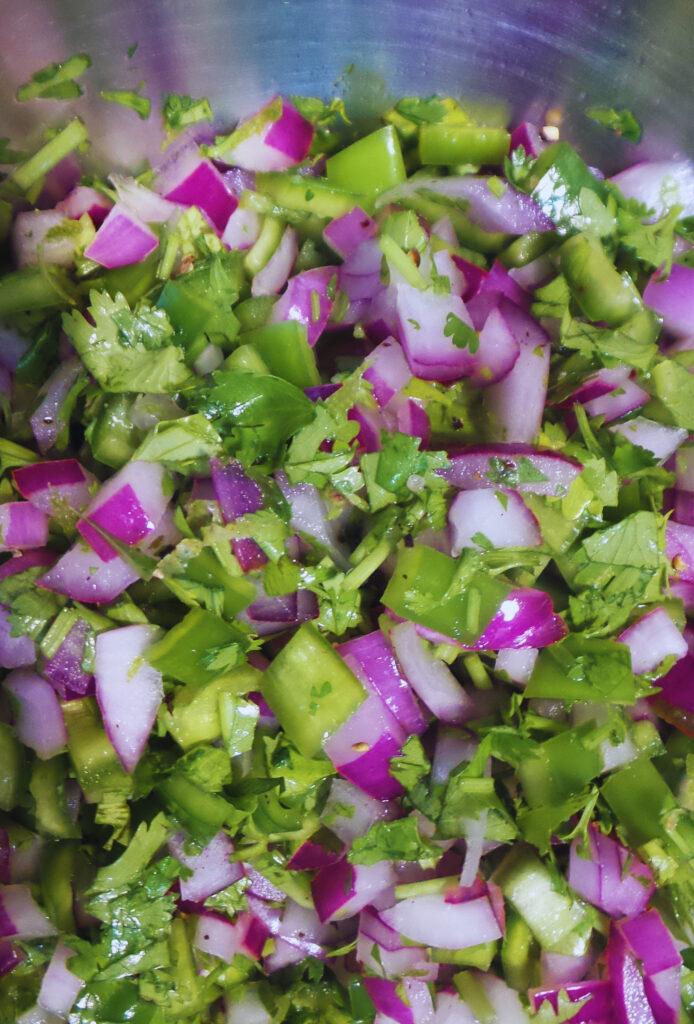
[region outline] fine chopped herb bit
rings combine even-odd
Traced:
[[[114,90],[102,90],[100,93],[101,98],[109,102],[112,102],[131,109],[135,111],[142,120],[147,120],[151,111],[151,100],[147,97],[141,95],[141,90],[145,88],[145,83],[143,80],[135,90],[118,89]]]
[[[166,96],[162,108],[162,115],[166,129],[173,133],[178,133],[189,125],[203,121],[212,121],[213,115],[209,102],[206,98],[195,99],[186,94],[171,93]]]
[[[60,63],[53,63],[38,71],[33,74],[30,81],[19,87],[16,93],[16,99],[21,102],[38,98],[68,100],[80,97],[84,91],[83,86],[75,80],[80,77],[91,67],[92,62],[88,54],[78,54]]]
[[[641,140],[642,130],[640,123],[628,109],[623,109],[619,111],[609,107],[594,106],[586,109],[586,116],[598,124],[611,130],[629,141],[637,143]]]

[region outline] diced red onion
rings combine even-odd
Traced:
[[[193,369],[198,376],[205,376],[211,373],[220,366],[224,359],[224,355],[220,347],[210,342],[197,358],[193,364]]]
[[[0,885],[0,938],[11,937],[21,940],[29,940],[49,937],[56,934],[56,929],[33,899],[29,885],[18,884],[16,885]]]
[[[232,1003],[231,989],[225,993],[226,1014],[226,1024],[272,1024],[272,1017],[266,1009],[259,995],[257,986],[245,985],[241,995],[233,989],[234,999]]]
[[[103,483],[85,512],[85,519],[117,539],[129,545],[135,545],[154,531],[169,503],[169,497],[164,493],[165,471],[160,464],[134,461],[127,464],[113,476]]]
[[[45,844],[44,839],[37,834],[28,832],[22,828],[21,831],[13,829],[10,825],[10,832],[4,828],[0,829],[0,882],[7,884],[34,880],[39,869]]]
[[[84,983],[82,979],[78,977],[69,970],[67,963],[70,958],[76,954],[61,938],[57,944],[42,980],[37,1002],[42,1008],[63,1018],[67,1017]]]
[[[380,801],[371,797],[346,780],[337,778],[332,781],[330,791],[322,815],[322,820],[341,841],[349,846],[357,836],[364,835],[375,822],[392,818],[396,814],[395,805]]]
[[[694,332],[694,268],[682,264],[674,263],[666,279],[661,281],[659,271],[652,276],[643,293],[643,302],[662,317],[664,329],[677,337],[691,336]]]
[[[674,574],[677,579],[694,583],[694,527],[684,525],[669,519],[666,524],[666,555],[673,564]]]
[[[19,947],[3,939],[0,943],[0,977],[3,977],[25,960],[25,955]]]
[[[590,951],[581,955],[572,955],[553,952],[543,949],[540,954],[541,980],[543,987],[556,987],[571,983],[578,982],[585,978],[596,959],[594,954]]]
[[[422,443],[420,447],[425,448],[429,445],[431,427],[427,412],[417,400],[409,398],[401,394],[396,394],[391,399],[383,412],[386,423],[392,422],[390,433],[394,430],[412,437],[419,437]]]
[[[603,835],[597,827],[591,826],[588,832],[588,848],[586,857],[577,838],[571,845],[568,880],[572,888],[587,901],[612,917],[633,917],[643,912],[655,888],[651,870],[629,850],[612,837]]]
[[[499,490],[483,489],[460,491],[450,505],[448,518],[451,530],[451,553],[456,558],[465,547],[482,548],[473,538],[481,534],[496,548],[513,547],[534,547],[542,545],[542,536],[536,519],[516,491],[500,488]]]
[[[466,303],[480,292],[483,283],[488,274],[486,270],[453,253],[452,258],[454,264],[463,275],[465,287],[461,294],[463,299]]]
[[[66,701],[92,695],[94,691],[94,678],[92,674],[85,672],[82,666],[85,654],[85,645],[89,629],[86,619],[80,618],[73,625],[52,657],[44,660],[41,667],[42,675],[52,686],[61,700]]]
[[[63,361],[41,388],[39,393],[45,396],[30,419],[32,431],[40,451],[44,454],[54,445],[60,432],[66,425],[63,415],[63,406],[70,391],[77,380],[82,369],[82,365],[79,359],[75,357]]]
[[[501,304],[501,299],[505,298],[515,306],[527,312],[530,305],[530,297],[514,279],[503,264],[495,260],[489,272],[484,274],[481,278],[475,295],[469,300],[468,307],[475,329],[480,330],[492,309],[501,307],[503,312],[507,304]]]
[[[455,991],[447,989],[438,991],[436,998],[436,1009],[435,1024],[478,1024],[478,1019]]]
[[[372,908],[365,908],[360,914],[356,953],[357,962],[370,974],[393,979],[411,975],[415,975],[427,981],[434,981],[438,973],[438,967],[429,961],[426,949],[418,946],[405,946],[399,934],[384,923]],[[378,948],[374,956],[374,946]]]
[[[566,634],[567,629],[562,619],[555,614],[550,596],[542,591],[525,587],[510,592],[474,646],[478,650],[497,650],[511,648],[541,648],[557,642]]]
[[[119,203],[146,224],[170,222],[181,214],[182,207],[164,198],[156,192],[146,187],[130,177],[115,174],[110,177],[117,193]]]
[[[402,347],[394,338],[387,338],[377,346],[369,355],[365,361],[366,368],[363,373],[363,377],[372,384],[374,396],[381,408],[385,407],[395,394],[401,391],[412,377],[412,373],[408,365]]]
[[[403,622],[391,628],[390,639],[397,658],[411,687],[420,699],[438,719],[455,724],[463,723],[474,714],[474,704],[443,660],[436,658],[418,634],[414,624]]]
[[[559,986],[565,992],[571,1002],[579,1002],[588,996],[589,998],[571,1019],[572,1024],[607,1024],[612,1018],[612,1007],[610,986],[608,981],[602,980],[588,980]],[[529,992],[532,1006],[534,1010],[538,1011],[544,1002],[548,1002],[556,1013],[558,1008],[559,988],[544,988]]]
[[[106,732],[126,772],[133,771],[143,753],[164,694],[161,673],[142,658],[145,653],[158,636],[158,627],[136,624],[100,633],[96,639],[95,662],[94,670],[96,695],[102,715]]]
[[[48,682],[35,672],[27,668],[17,668],[6,677],[4,685],[14,698],[16,709],[14,723],[16,733],[21,742],[36,751],[37,755],[44,760],[51,758],[66,748],[68,739],[61,707],[54,690]]]
[[[626,169],[613,176],[611,180],[616,184],[627,198],[635,199],[653,211],[653,220],[660,218],[674,205],[681,205],[683,209],[681,216],[685,217],[694,214],[694,169],[688,160],[669,160],[667,161],[641,162]]]
[[[221,237],[222,243],[231,250],[247,250],[255,244],[260,234],[262,223],[260,216],[257,212],[238,207],[229,217]]]
[[[228,963],[232,962],[235,955],[241,955],[253,960],[259,960],[269,932],[257,918],[246,912],[241,912],[234,923],[215,915],[207,913],[199,917],[193,942],[197,948],[221,959]]]
[[[238,206],[238,199],[228,187],[223,176],[211,161],[201,156],[197,145],[191,142],[188,146],[178,148],[159,168],[155,181],[155,190],[170,201],[187,207],[194,206],[205,213],[218,233],[222,233],[230,217]]]
[[[45,513],[27,501],[0,503],[0,552],[44,547],[48,539],[48,522]]]
[[[233,522],[244,515],[258,511],[263,507],[263,496],[259,485],[245,473],[240,463],[230,460],[225,466],[217,458],[210,461],[212,476],[212,481],[224,521]],[[244,538],[232,541],[232,548],[244,572],[262,566],[268,560],[254,540]]]
[[[555,274],[555,267],[549,255],[543,254],[521,267],[514,267],[509,270],[509,276],[524,289],[532,292],[538,287],[548,282]]]
[[[331,282],[335,282],[332,287],[336,287],[338,267],[326,266],[305,271],[290,278],[287,288],[273,308],[269,318],[269,324],[292,320],[302,323],[306,326],[309,345],[313,347],[325,328],[333,307],[334,297],[330,297],[329,293]]]
[[[66,197],[56,204],[56,209],[71,219],[78,220],[86,213],[97,227],[101,224],[114,204],[104,193],[88,186],[78,185],[70,191]]]
[[[576,390],[571,394],[569,398],[559,404],[569,408],[576,402],[585,403],[608,394],[621,387],[630,377],[630,368],[625,365],[612,368],[603,368],[589,375]]]
[[[355,207],[345,215],[331,221],[325,228],[323,232],[323,237],[326,243],[344,260],[352,256],[361,244],[375,237],[377,230],[376,222],[359,207]]]
[[[324,960],[331,949],[338,945],[347,934],[351,937],[351,925],[332,922],[322,923],[313,907],[301,906],[293,900],[287,899],[277,926],[276,936],[305,955]]]
[[[632,443],[641,447],[651,452],[659,463],[666,461],[676,450],[683,440],[688,436],[685,429],[665,425],[642,416],[638,416],[625,422],[609,427],[614,432],[619,433]]]
[[[500,475],[508,474],[512,479],[519,471],[519,460],[523,460],[545,478],[540,481],[517,482],[512,485],[518,490],[538,494],[561,496],[567,493],[572,481],[583,469],[578,463],[556,452],[537,449],[525,444],[481,445],[449,449],[450,468],[438,471],[451,485],[460,489],[496,488],[504,485],[504,481],[499,479]]]
[[[519,356],[509,373],[500,381],[485,390],[484,400],[492,418],[495,433],[499,440],[509,443],[529,444],[533,442],[540,430],[546,401],[550,356],[549,336],[530,315],[506,299],[500,298],[499,307],[509,328],[516,338],[520,347]]]
[[[339,844],[339,850],[330,849],[317,841],[309,840],[302,844],[286,864],[289,870],[315,870],[337,862],[342,858],[344,850],[343,844]]]
[[[395,982],[382,978],[365,976],[364,984],[370,998],[378,1013],[396,1024],[415,1024],[415,1020],[411,1006],[403,1000],[398,992],[398,987]]]
[[[533,648],[511,649],[499,649],[495,664],[495,672],[505,672],[513,682],[524,685],[530,680],[539,651]]]
[[[470,203],[467,213],[471,220],[486,231],[513,234],[525,234],[532,231],[544,232],[553,229],[553,223],[531,197],[508,185],[499,197],[490,189],[490,177],[475,175],[440,178],[415,178],[404,186],[398,186],[393,191],[392,197],[396,202],[399,196],[415,193],[423,189],[443,195],[465,200]],[[391,197],[389,192],[379,197],[379,203],[388,202]]]
[[[453,770],[464,761],[471,760],[477,748],[477,741],[461,730],[439,723],[437,727],[436,742],[432,764],[432,779],[436,782],[447,782]]]
[[[437,274],[442,277],[447,278],[450,284],[450,290],[452,293],[462,297],[467,289],[467,284],[465,276],[459,267],[453,254],[444,249],[433,253],[432,259]]]
[[[524,121],[517,126],[511,134],[510,145],[510,153],[522,146],[526,156],[531,157],[535,160],[546,147],[546,143],[544,142],[536,125],[528,121]]]
[[[395,285],[399,335],[411,372],[422,379],[440,381],[453,380],[472,373],[476,366],[476,359],[469,349],[456,346],[451,338],[445,334],[451,315],[472,328],[472,322],[462,299],[456,295],[423,291],[407,283]]]
[[[392,891],[395,879],[393,864],[389,861],[381,861],[371,865],[352,865],[346,859],[321,869],[312,880],[311,887],[315,907],[321,921],[338,920],[356,915],[366,906],[373,903],[386,892]]]
[[[381,800],[390,799],[402,794],[402,787],[389,772],[390,760],[398,754],[405,739],[405,732],[377,694],[372,693],[350,717],[323,745],[323,749],[342,776],[370,795]]]
[[[666,656],[674,656],[677,661],[686,655],[688,650],[686,641],[664,608],[656,608],[623,631],[617,639],[629,647],[631,653],[632,669],[635,674],[654,672]]]
[[[85,250],[85,257],[109,269],[140,263],[156,249],[159,243],[159,239],[142,220],[129,210],[123,203],[119,202],[112,209],[98,230],[95,238]]]
[[[368,690],[377,694],[408,735],[424,733],[427,721],[395,656],[393,649],[379,629],[370,633],[347,641],[336,648],[347,664]]]
[[[682,958],[673,939],[658,910],[652,908],[639,915],[620,920],[616,926],[626,941],[628,946],[640,962],[645,973],[649,975],[654,975],[668,969],[681,966]]]
[[[479,346],[475,360],[475,368],[470,378],[471,384],[480,387],[486,387],[506,377],[516,363],[520,353],[520,345],[502,313],[499,309],[492,309],[479,332]]]
[[[314,128],[286,99],[282,98],[282,108],[278,120],[268,120],[266,111],[279,97],[275,97],[257,114],[241,121],[237,127],[250,127],[253,122],[257,122],[257,130],[243,138],[232,147],[224,151],[225,162],[250,171],[280,171],[285,170],[303,161],[307,155],[313,140]]]
[[[449,245],[454,248],[458,247],[458,239],[450,217],[445,215],[431,224],[431,236],[436,236]]]
[[[0,326],[0,364],[13,374],[19,363],[25,354],[29,347],[29,342],[15,331],[11,330],[6,327]]]
[[[169,840],[169,850],[175,858],[192,871],[192,875],[180,879],[180,891],[182,899],[196,903],[202,902],[210,896],[233,884],[245,875],[241,863],[232,863],[229,858],[234,851],[234,845],[225,833],[220,832],[198,853],[186,853],[186,840],[184,834],[178,833]]]
[[[340,565],[345,565],[346,553],[341,549],[337,539],[338,521],[327,519],[325,504],[319,492],[313,484],[304,482],[294,485],[289,484],[284,471],[276,473],[275,479],[291,509],[290,527],[317,542],[328,550]]]
[[[627,380],[611,393],[591,400],[584,403],[584,407],[590,417],[603,416],[606,424],[644,405],[650,399],[650,395],[633,381]]]
[[[20,494],[46,515],[55,515],[62,504],[78,511],[85,507],[89,500],[91,488],[95,481],[95,477],[81,466],[77,459],[64,459],[32,464],[15,469],[12,474],[14,484]]]
[[[68,267],[73,265],[76,249],[76,238],[72,235],[66,234],[54,239],[46,237],[49,231],[62,225],[66,219],[66,214],[58,210],[32,210],[19,213],[15,220],[12,231],[12,240],[16,263],[19,268],[35,267],[41,264]]]
[[[381,919],[402,936],[423,945],[449,949],[461,949],[502,938],[502,933],[490,903],[486,896],[456,903],[448,902],[443,894],[432,894],[413,897],[399,901],[393,907],[381,911]]]
[[[278,246],[268,262],[253,278],[251,290],[253,296],[278,294],[287,282],[298,253],[298,237],[296,231],[288,226],[285,230]]]
[[[37,585],[65,594],[75,600],[87,603],[101,603],[113,600],[138,578],[139,574],[116,555],[105,561],[85,543],[79,541],[65,553],[48,572],[37,581]]]
[[[33,640],[28,635],[12,636],[13,627],[10,617],[10,609],[0,603],[0,668],[13,669],[33,665],[37,656]],[[42,549],[33,549],[22,555],[9,558],[0,567],[0,580],[35,566],[51,565],[55,557],[53,553]]]

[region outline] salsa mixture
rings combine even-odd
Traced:
[[[694,1019],[694,627],[694,356],[694,170],[686,159],[640,163],[610,178],[586,163],[556,126],[483,124],[451,97],[403,98],[372,131],[356,132],[341,101],[279,96],[232,128],[215,121],[206,99],[166,96],[160,158],[130,174],[86,175],[87,128],[76,116],[29,155],[1,141],[0,224],[8,258],[0,284],[0,810],[0,1021],[10,1024],[221,1024],[671,1024]],[[35,73],[17,100],[77,98],[90,58],[83,54]],[[641,130],[630,112],[596,108],[587,115],[635,141]],[[139,91],[101,94],[151,117],[151,101]]]

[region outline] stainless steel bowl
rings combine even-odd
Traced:
[[[16,86],[42,65],[83,50],[93,58],[93,67],[85,78],[86,95],[72,106],[88,121],[95,157],[110,167],[131,165],[150,148],[153,132],[132,112],[98,100],[98,89],[131,87],[143,80],[155,104],[169,90],[207,96],[225,119],[251,110],[272,93],[345,94],[364,117],[383,107],[391,95],[441,93],[508,100],[514,115],[541,119],[549,107],[563,119],[563,134],[579,144],[588,159],[610,171],[639,155],[665,156],[694,151],[694,120],[691,116],[694,69],[690,51],[694,36],[694,0],[167,0],[1,0],[0,133],[19,143],[38,133],[38,126],[66,117],[66,105],[41,101],[18,105],[14,98]],[[584,107],[596,103],[630,108],[646,127],[639,151],[587,121]],[[134,42],[139,46],[130,60],[126,52]]]

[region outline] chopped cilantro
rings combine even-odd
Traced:
[[[86,54],[78,54],[60,63],[52,63],[32,75],[30,81],[19,87],[16,94],[17,101],[22,102],[38,98],[66,100],[78,98],[84,91],[82,85],[75,80],[85,73],[92,63],[90,57]]]
[[[618,111],[613,108],[597,106],[586,108],[586,116],[601,126],[606,127],[630,141],[636,143],[640,141],[642,132],[641,125],[628,108]]]

